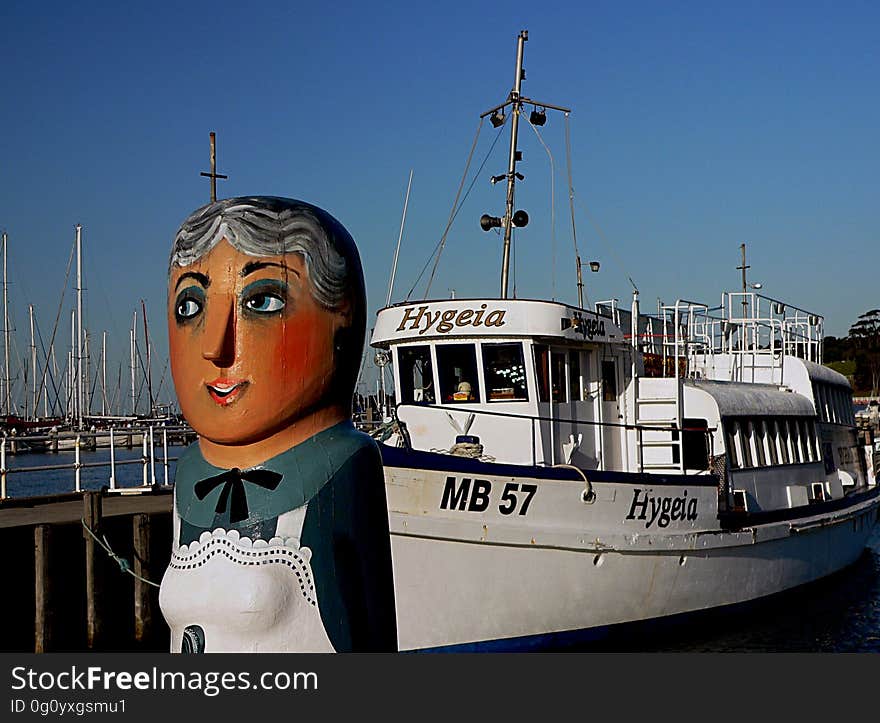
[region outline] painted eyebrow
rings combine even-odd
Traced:
[[[273,267],[278,267],[290,272],[299,277],[300,276],[299,272],[283,263],[277,262],[272,262],[257,261],[247,263],[241,270],[239,276],[244,277],[262,268]]]
[[[175,286],[175,292],[186,278],[192,278],[201,284],[204,288],[208,288],[210,285],[210,280],[206,275],[199,272],[192,271],[181,274]]]

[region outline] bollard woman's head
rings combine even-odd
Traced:
[[[260,462],[348,417],[363,346],[365,326],[365,291],[359,254],[351,236],[331,214],[302,201],[273,197],[244,197],[221,200],[196,210],[179,228],[170,257],[168,308],[169,347],[172,373],[182,412],[199,436],[203,452],[217,464],[241,467]]]

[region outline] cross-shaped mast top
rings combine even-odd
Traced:
[[[209,177],[211,180],[211,197],[210,199],[212,203],[217,200],[216,187],[216,179],[228,179],[228,176],[219,174],[216,173],[216,134],[212,131],[210,134],[210,153],[211,173],[201,172],[200,176]]]

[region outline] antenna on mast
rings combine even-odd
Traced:
[[[211,173],[201,172],[200,175],[211,179],[211,195],[210,199],[212,203],[217,200],[216,187],[216,179],[228,179],[228,176],[219,174],[216,173],[216,133],[212,131],[210,134],[210,155]]]

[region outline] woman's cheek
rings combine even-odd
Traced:
[[[284,331],[272,346],[270,354],[273,366],[281,371],[281,379],[285,389],[308,390],[323,386],[331,378],[334,361],[332,340],[335,329],[322,315],[316,318],[314,316],[286,324]]]

